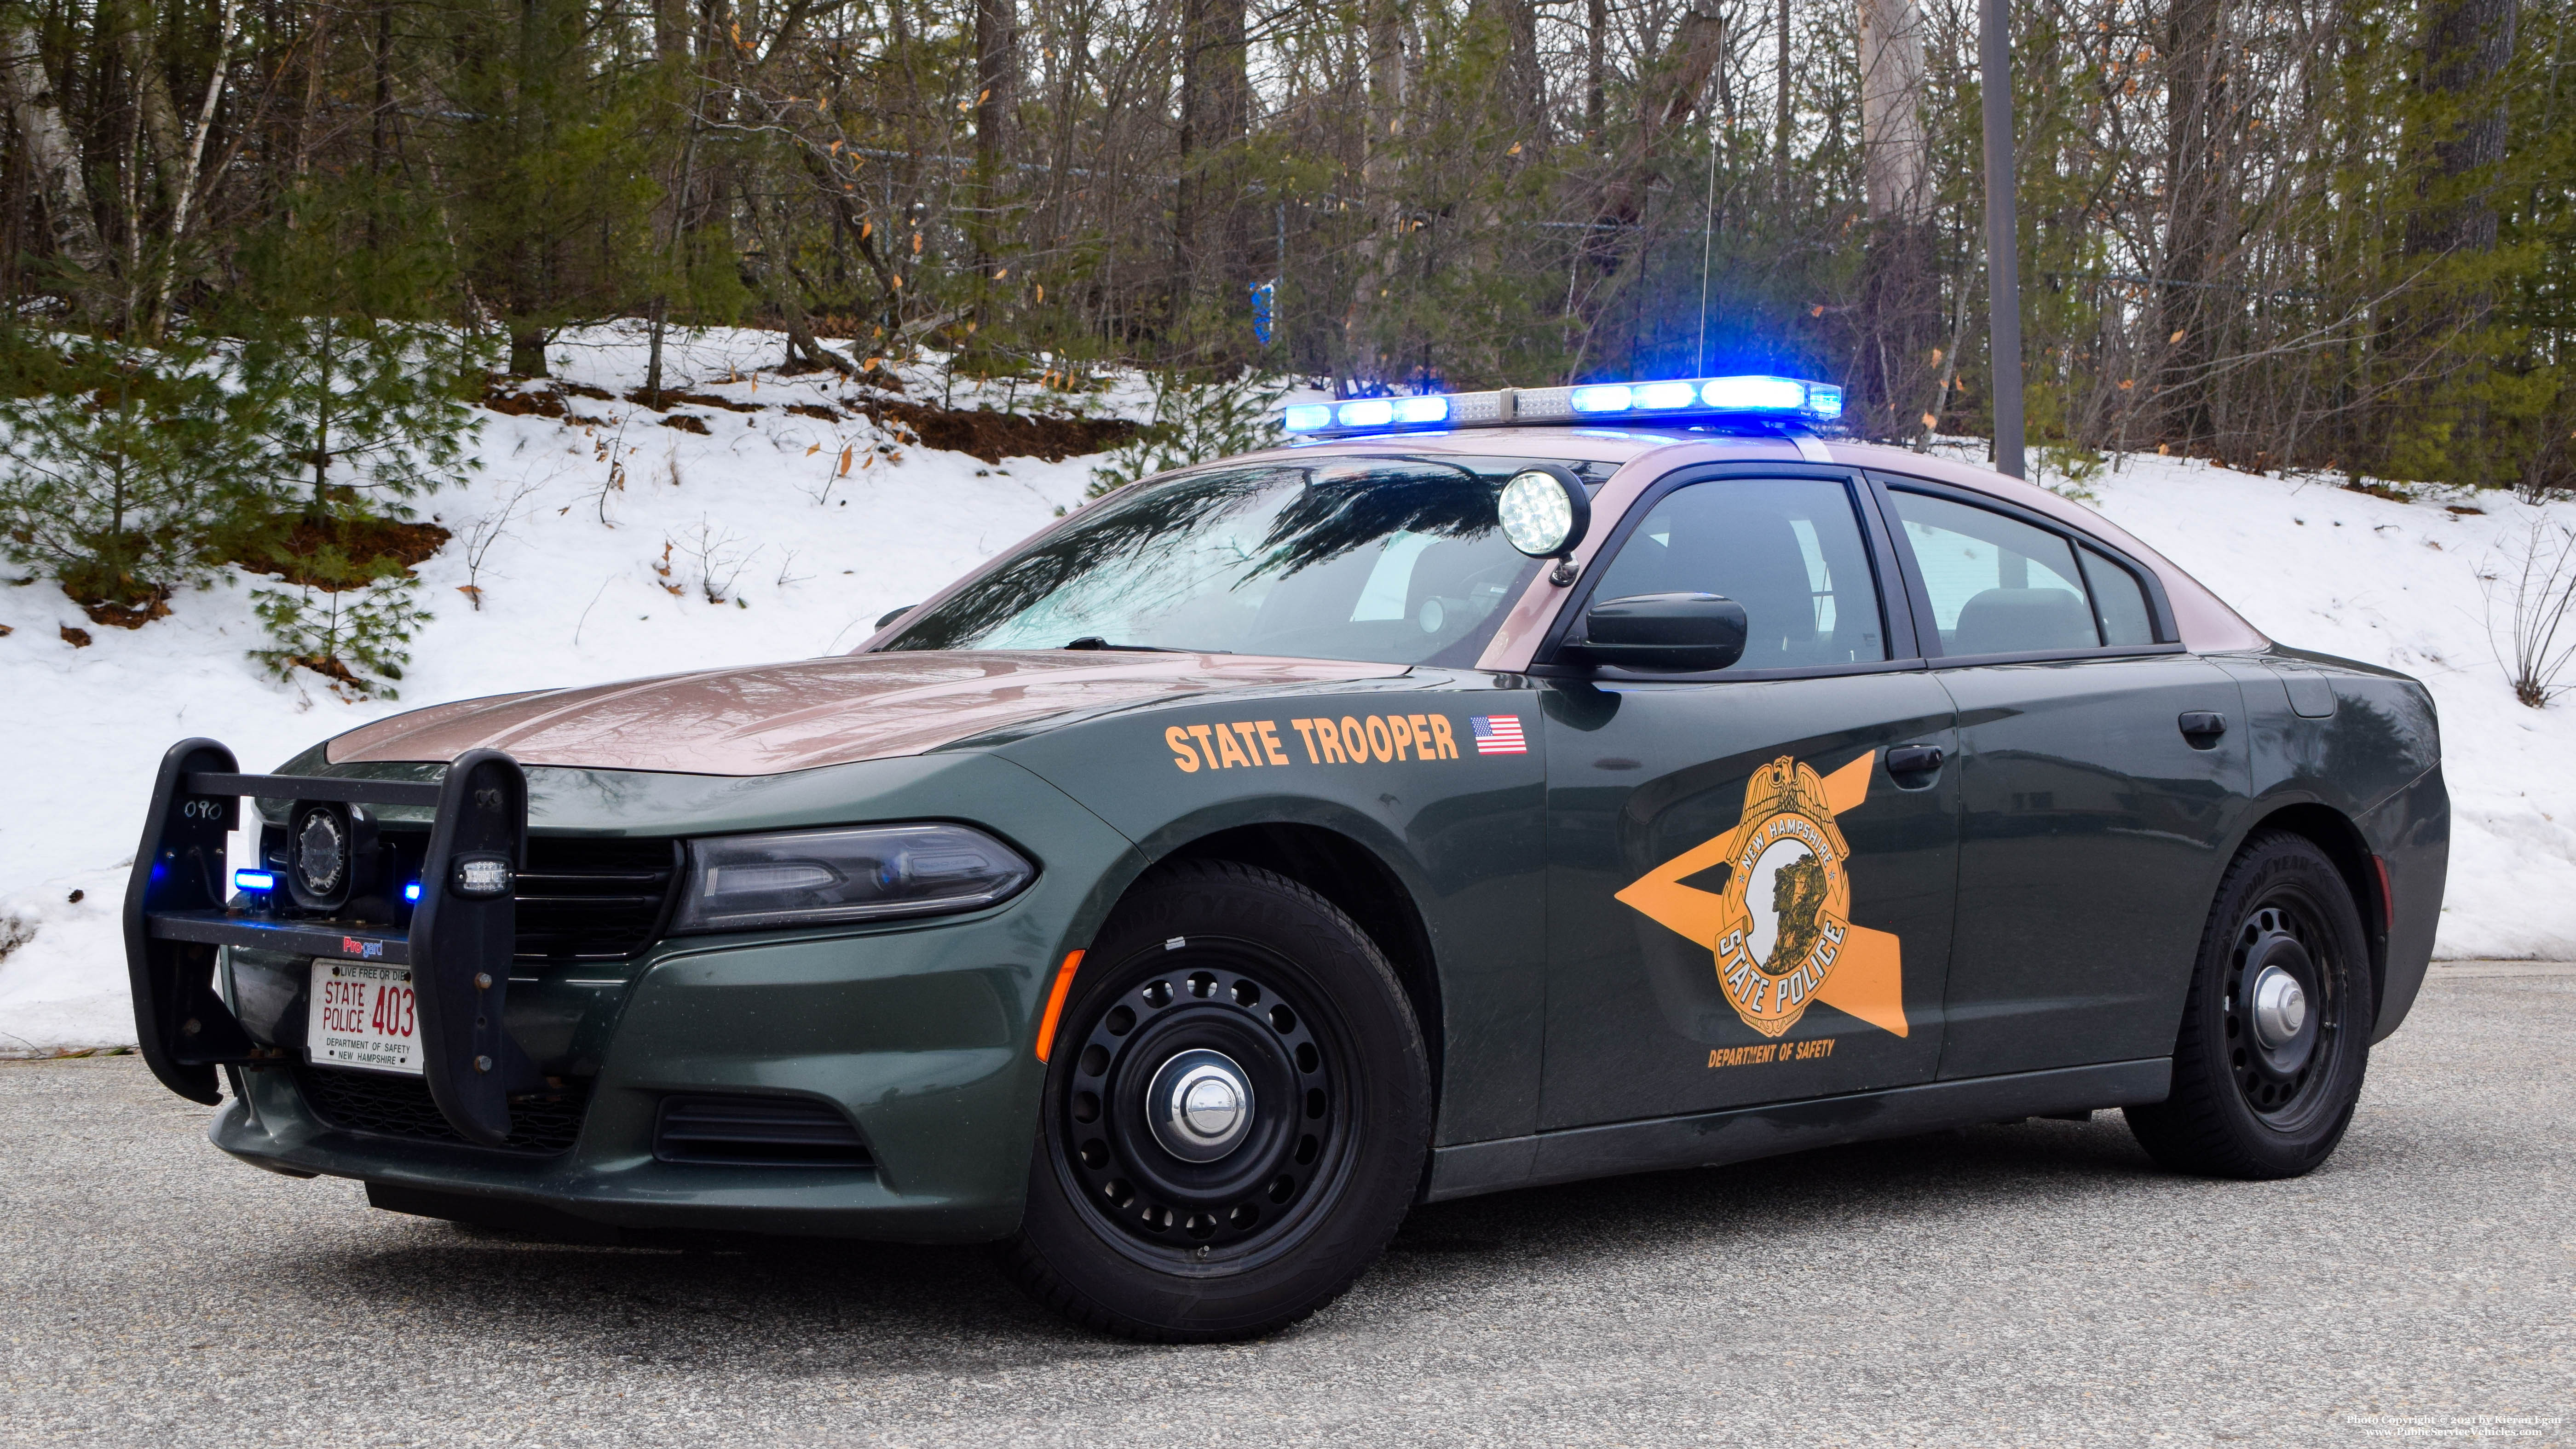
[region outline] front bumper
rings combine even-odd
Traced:
[[[1140,860],[1125,839],[1054,791],[1014,769],[1012,835],[1049,866],[1011,902],[971,915],[836,930],[665,940],[632,964],[554,968],[511,981],[509,1029],[545,1071],[590,1089],[571,1147],[545,1156],[336,1126],[300,1089],[301,1064],[284,1060],[234,1069],[240,1093],[218,1116],[209,1138],[226,1152],[272,1171],[347,1177],[421,1194],[545,1208],[619,1228],[772,1233],[940,1243],[1006,1237],[1020,1220],[1044,1068],[1032,1047],[1056,963],[1085,941]],[[870,1166],[758,1166],[662,1160],[654,1143],[665,1098],[702,1093],[822,1101],[841,1111],[865,1140]],[[298,960],[232,962],[229,984],[253,1033],[301,1058],[298,1001],[251,1002],[261,993],[301,993]]]
[[[1016,1227],[1033,1137],[1039,1078],[1031,1003],[1046,986],[1045,945],[1028,940],[1033,922],[1001,919],[906,932],[658,951],[609,1007],[615,1017],[573,1146],[550,1157],[335,1128],[304,1096],[296,1070],[282,1065],[241,1071],[242,1093],[219,1117],[210,1134],[217,1147],[264,1167],[540,1205],[619,1227],[708,1229],[930,1241],[990,1240]],[[873,1160],[870,1167],[758,1167],[658,1160],[655,1124],[665,1096],[706,1093],[824,1099],[855,1122]]]

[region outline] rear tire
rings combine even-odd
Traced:
[[[2371,970],[2361,917],[2349,887],[2328,857],[2310,840],[2283,832],[2264,832],[2248,842],[2223,879],[2202,942],[2173,1055],[2173,1090],[2166,1102],[2124,1109],[2133,1135],[2162,1166],[2178,1172],[2255,1181],[2306,1174],[2331,1155],[2349,1125],[2364,1080],[2374,1016]]]
[[[1034,1298],[1089,1328],[1130,1338],[1204,1342],[1256,1336],[1299,1320],[1335,1298],[1382,1253],[1412,1202],[1428,1152],[1431,1095],[1426,1053],[1406,996],[1380,950],[1348,917],[1313,891],[1275,873],[1229,862],[1189,861],[1156,872],[1122,901],[1089,949],[1052,1046],[1023,1227],[1007,1248],[1013,1275]]]

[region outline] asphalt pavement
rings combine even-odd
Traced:
[[[369,1210],[357,1183],[280,1179],[229,1161],[202,1138],[211,1111],[166,1094],[133,1057],[0,1064],[0,1441],[116,1445],[1169,1445],[1385,1443],[1919,1445],[2576,1443],[2576,966],[2439,966],[2411,1022],[2374,1054],[2364,1106],[2337,1156],[2309,1178],[2260,1185],[2175,1178],[2153,1168],[2114,1114],[1945,1133],[1748,1164],[1508,1194],[1417,1210],[1388,1257],[1332,1309],[1273,1339],[1225,1347],[1140,1347],[1086,1336],[1023,1301],[982,1250],[800,1245],[690,1252],[548,1244]]]

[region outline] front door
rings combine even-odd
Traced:
[[[1549,976],[1542,1123],[1552,1128],[1641,1119],[1929,1081],[1938,1062],[1955,864],[1955,774],[1928,753],[1956,754],[1948,696],[1915,664],[1901,610],[1892,629],[1875,581],[1873,504],[1847,479],[1816,471],[1805,477],[1721,477],[1682,483],[1640,503],[1573,604],[1682,589],[1725,594],[1745,606],[1751,626],[1745,658],[1717,674],[1658,680],[1632,676],[1555,680],[1541,697],[1548,776]]]

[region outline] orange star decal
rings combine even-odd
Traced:
[[[1744,810],[1736,828],[1660,865],[1618,893],[1616,899],[1712,952],[1721,989],[1745,1022],[1768,1038],[1786,1034],[1812,1003],[1822,1002],[1903,1038],[1909,1032],[1902,999],[1901,944],[1897,935],[1850,923],[1849,848],[1835,819],[1865,801],[1876,757],[1874,751],[1823,777],[1807,764],[1785,755],[1755,771],[1747,786]],[[1731,867],[1724,886],[1714,893],[1681,883],[1721,862]]]

